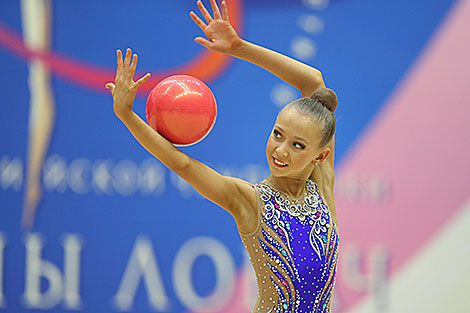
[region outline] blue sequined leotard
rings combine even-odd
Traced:
[[[252,313],[285,313],[330,312],[331,297],[336,278],[336,268],[339,239],[336,225],[332,219],[328,208],[320,195],[317,184],[309,179],[306,183],[303,199],[294,201],[264,181],[255,185],[259,201],[259,225],[254,232],[247,234],[240,233],[243,242],[247,250],[256,275],[258,287],[258,298]]]

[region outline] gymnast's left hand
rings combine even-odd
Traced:
[[[201,1],[197,1],[198,7],[206,22],[206,23],[198,17],[195,13],[191,11],[190,15],[194,22],[199,26],[206,36],[208,38],[198,37],[193,40],[212,51],[225,54],[231,54],[236,47],[240,45],[242,41],[229,21],[228,10],[226,1],[222,1],[221,5],[222,9],[222,14],[220,11],[215,0],[210,0],[214,16],[212,17]]]
[[[105,86],[112,94],[114,102],[113,106],[115,114],[119,117],[122,117],[132,111],[132,108],[138,88],[148,80],[151,73],[147,73],[146,75],[135,82],[133,78],[134,77],[137,65],[137,55],[132,53],[131,49],[127,49],[125,58],[123,62],[121,50],[117,50],[117,65],[115,83],[107,83]]]

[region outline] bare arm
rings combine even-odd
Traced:
[[[293,86],[299,89],[304,97],[310,97],[316,89],[325,87],[321,73],[316,69],[283,55],[273,51],[250,43],[243,40],[240,45],[235,48],[232,54],[234,56],[256,64],[264,68]],[[325,199],[331,211],[335,223],[338,224],[334,199],[333,192],[335,178],[334,171],[334,160],[335,138],[334,136],[328,147],[330,151],[326,159],[317,166],[311,177],[315,181],[322,187]]]
[[[200,19],[194,12],[189,12],[192,18],[205,34],[208,38],[199,37],[195,38],[196,42],[204,46],[212,51],[231,55],[238,58],[255,64],[265,69],[299,90],[304,97],[309,97],[317,89],[325,86],[323,80],[321,72],[317,69],[281,54],[241,39],[230,24],[226,1],[221,1],[222,14],[220,11],[215,0],[210,0],[214,15],[213,19],[201,1],[196,2],[206,22]]]
[[[232,56],[236,57],[255,64],[267,70],[273,74],[299,90],[302,94],[303,97],[310,97],[316,89],[320,88],[325,86],[323,80],[321,72],[314,68],[284,55],[246,41],[242,40],[240,44],[236,47],[232,53]]]
[[[325,87],[322,75],[320,71],[310,66],[271,50],[246,41],[240,38],[230,23],[226,1],[222,1],[220,11],[215,0],[210,0],[213,13],[213,18],[200,0],[197,3],[205,22],[193,12],[190,12],[191,17],[204,33],[207,38],[200,37],[194,38],[196,42],[215,52],[231,55],[235,57],[255,64],[265,69],[296,88],[301,92],[303,97],[310,97],[316,89]],[[311,177],[322,186],[325,197],[328,204],[334,213],[334,218],[336,221],[336,214],[333,196],[334,174],[334,137],[332,141],[329,145],[330,152],[326,159],[317,166]]]
[[[250,184],[238,179],[223,176],[207,166],[188,156],[155,131],[136,114],[132,111],[132,107],[137,89],[150,77],[149,73],[135,83],[133,79],[137,63],[137,55],[132,56],[132,52],[128,49],[123,63],[121,51],[117,50],[117,70],[115,84],[109,82],[106,86],[112,93],[114,101],[114,111],[116,115],[125,125],[141,145],[170,169],[188,182],[203,196],[224,208],[233,215],[241,231],[248,232],[255,228],[253,216],[256,212],[256,202],[255,193]]]

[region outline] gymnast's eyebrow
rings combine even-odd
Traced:
[[[294,136],[294,138],[298,140],[303,141],[308,144],[309,144],[309,141],[302,137],[298,136]],[[276,124],[275,127],[284,132],[283,128]]]

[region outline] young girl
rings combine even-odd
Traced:
[[[295,101],[286,105],[278,115],[267,144],[266,151],[270,174],[266,179],[255,185],[239,179],[223,176],[207,166],[186,155],[146,124],[132,109],[137,89],[149,78],[149,73],[134,83],[133,78],[137,64],[137,56],[128,49],[123,63],[121,51],[117,50],[117,71],[115,82],[105,85],[111,91],[114,101],[114,112],[143,146],[158,159],[193,186],[200,194],[228,211],[234,218],[256,274],[258,289],[258,298],[253,312],[330,312],[331,297],[336,275],[337,250],[339,241],[335,205],[333,195],[334,173],[334,141],[335,121],[333,113],[337,105],[336,95],[330,90],[325,88],[321,73],[317,70],[283,55],[242,40],[230,24],[226,2],[222,0],[220,12],[215,0],[211,0],[213,17],[201,2],[196,2],[206,22],[190,11],[191,17],[208,38],[197,37],[195,41],[213,51],[230,55],[253,63],[264,68],[300,90],[304,98]]]

